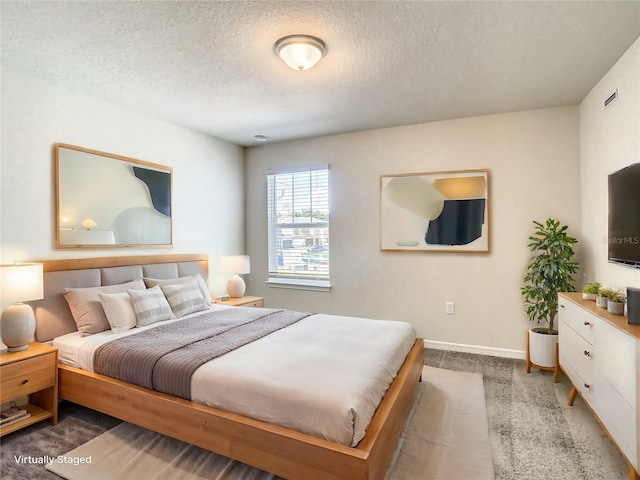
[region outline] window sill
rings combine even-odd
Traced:
[[[329,280],[316,280],[296,279],[274,278],[269,278],[266,283],[268,287],[275,288],[295,289],[302,290],[321,291],[326,292],[331,291],[331,285]]]

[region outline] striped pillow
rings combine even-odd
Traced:
[[[192,281],[176,284],[160,284],[159,286],[167,299],[175,316],[179,318],[187,314],[203,310],[208,307],[196,280],[194,278]]]
[[[131,302],[136,316],[137,326],[144,326],[157,322],[174,318],[171,308],[159,286],[154,287],[146,290],[136,291],[138,290],[126,290],[131,298]]]
[[[146,277],[142,277],[147,288],[150,288],[157,285],[166,285],[170,284],[173,285],[187,282],[195,280],[197,283],[206,304],[211,306],[211,296],[208,285],[201,275],[197,274],[196,275],[169,279],[159,279]]]

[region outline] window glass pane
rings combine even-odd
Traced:
[[[269,277],[329,280],[329,194],[328,169],[325,169],[272,174],[267,176],[268,192]]]

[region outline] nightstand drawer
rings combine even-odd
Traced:
[[[54,385],[56,380],[55,376],[57,372],[52,368],[45,368],[34,371],[26,371],[21,375],[11,378],[5,379],[3,374],[1,386],[2,390],[0,403],[4,403],[13,399],[33,393]]]
[[[56,358],[55,354],[48,354],[44,355],[40,355],[32,358],[14,362],[3,365],[1,370],[2,374],[1,379],[3,385],[6,380],[23,375],[27,372],[32,372],[50,367],[55,369],[56,365]]]
[[[241,306],[245,307],[249,307],[260,308],[263,306],[263,300],[258,300],[242,304]]]

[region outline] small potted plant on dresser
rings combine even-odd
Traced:
[[[596,306],[603,308],[608,308],[608,302],[611,297],[615,296],[617,292],[610,288],[601,288],[597,295],[596,302]]]
[[[598,294],[600,290],[601,286],[599,282],[590,282],[585,285],[582,291],[582,296],[584,300],[595,301]]]
[[[626,295],[620,292],[615,292],[607,297],[607,312],[616,315],[624,315],[624,307],[626,300]]]
[[[544,224],[534,221],[535,233],[529,237],[529,249],[533,254],[530,261],[521,291],[529,320],[538,323],[545,322],[547,327],[530,328],[527,335],[527,347],[526,370],[529,374],[531,366],[548,370],[557,369],[557,348],[558,336],[554,324],[558,308],[558,292],[575,292],[574,277],[580,265],[573,260],[575,253],[573,246],[578,241],[566,233],[568,228],[557,220],[549,218]]]

